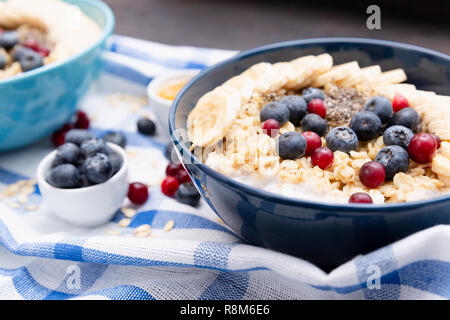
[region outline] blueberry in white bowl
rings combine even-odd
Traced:
[[[80,177],[79,171],[77,169],[74,165],[67,163],[56,166],[50,171],[47,177],[46,181],[53,186],[59,188],[76,188],[78,185]]]
[[[110,142],[120,146],[120,147],[125,148],[127,142],[126,138],[124,134],[118,131],[110,131],[106,133],[102,138],[105,142]]]
[[[91,227],[102,224],[110,220],[121,205],[128,192],[128,163],[126,151],[114,143],[105,143],[111,153],[107,154],[95,152],[85,157],[80,151],[77,158],[77,148],[82,149],[71,142],[67,142],[46,156],[40,163],[37,170],[37,179],[43,199],[50,211],[60,218],[76,226]]]
[[[82,129],[73,129],[69,131],[68,131],[65,137],[65,142],[67,143],[71,143],[75,144],[79,146],[85,141],[91,139],[95,138],[94,137],[89,131]]]

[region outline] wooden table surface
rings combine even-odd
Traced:
[[[170,44],[210,47],[228,49],[247,49],[269,43],[302,38],[345,36],[375,38],[405,42],[422,46],[450,54],[450,27],[433,21],[419,22],[414,19],[405,20],[385,15],[381,5],[381,30],[369,30],[366,26],[367,15],[363,7],[359,11],[335,8],[324,5],[300,4],[296,2],[271,1],[195,0],[104,0],[113,8],[117,20],[115,33]]]

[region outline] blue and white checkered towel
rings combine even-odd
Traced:
[[[97,135],[110,128],[125,131],[129,143],[127,149],[130,156],[130,180],[142,181],[151,185],[149,201],[139,209],[128,228],[120,228],[117,223],[125,216],[120,211],[111,223],[94,229],[75,228],[49,213],[37,190],[29,196],[26,205],[20,197],[3,197],[0,201],[0,299],[252,299],[450,299],[450,226],[438,226],[418,233],[367,255],[357,257],[328,274],[311,264],[298,258],[245,244],[224,226],[204,203],[197,209],[185,206],[161,194],[159,185],[167,163],[162,153],[164,146],[160,137],[148,139],[135,132],[135,121],[139,115],[152,113],[147,107],[139,108],[140,100],[130,98],[130,94],[138,97],[145,95],[145,85],[153,76],[175,68],[202,68],[236,53],[230,51],[170,46],[122,37],[114,36],[111,40],[104,73],[80,106],[92,117],[92,129]],[[53,148],[47,139],[22,150],[0,155],[0,190],[19,180],[33,178],[38,161]],[[152,237],[138,238],[132,236],[134,228],[142,224],[151,224]],[[163,227],[173,219],[174,229],[168,232]]]

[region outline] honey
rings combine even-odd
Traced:
[[[174,100],[177,94],[181,89],[191,78],[190,76],[185,76],[187,77],[183,77],[172,80],[162,86],[157,93],[159,97],[169,100]]]

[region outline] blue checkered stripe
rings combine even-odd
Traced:
[[[41,222],[52,217],[35,217],[43,212],[27,212],[20,208],[0,210],[0,298],[29,299],[215,299],[256,299],[349,298],[356,299],[450,298],[450,255],[446,246],[441,256],[422,254],[423,258],[411,259],[410,255],[405,258],[399,248],[405,245],[393,244],[370,254],[358,257],[328,275],[303,260],[272,251],[253,247],[243,242],[211,214],[200,214],[185,206],[166,206],[169,200],[156,188],[152,188],[150,201],[132,219],[129,230],[143,224],[150,224],[153,230],[161,230],[169,219],[174,221],[173,237],[160,240],[156,239],[137,240],[123,237],[105,237],[104,229],[70,232],[61,237],[51,237],[57,229],[43,230],[36,226],[37,234],[24,240],[20,230],[22,221]],[[159,72],[170,69],[185,68],[203,68],[234,53],[210,49],[170,46],[117,36],[112,36],[105,59],[105,74],[116,76],[131,82],[142,89]],[[129,146],[163,152],[165,145],[134,132],[122,130],[126,136]],[[440,235],[434,241],[432,237],[421,237],[429,247],[450,241],[450,227],[440,226],[426,232]],[[0,169],[0,184],[7,185],[30,177],[9,167]],[[37,186],[29,202],[40,205],[42,201]],[[102,137],[106,129],[93,128],[91,133]],[[118,212],[112,223],[122,220],[124,213]],[[136,115],[130,115],[124,122],[135,121]]]

